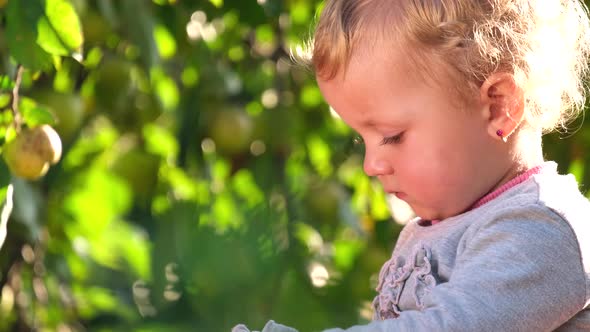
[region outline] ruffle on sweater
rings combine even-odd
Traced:
[[[407,292],[411,292],[417,308],[422,311],[425,308],[424,299],[427,295],[437,283],[437,278],[433,275],[431,259],[431,250],[422,244],[418,244],[408,257],[395,256],[385,263],[380,272],[378,285],[376,289],[379,293],[374,299],[373,304],[375,315],[374,319],[381,320],[397,318],[401,312],[399,306],[402,293]],[[405,289],[408,287],[412,289]]]

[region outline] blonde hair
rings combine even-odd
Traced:
[[[419,70],[425,74],[425,68],[435,60],[446,64],[459,83],[467,82],[458,88],[470,93],[475,92],[488,76],[496,72],[510,72],[525,94],[525,120],[528,125],[545,132],[564,127],[568,122],[578,115],[584,104],[585,97],[583,79],[587,71],[590,46],[590,26],[585,6],[577,0],[327,0],[318,22],[313,39],[308,46],[308,61],[321,79],[332,79],[339,73],[345,72],[350,58],[364,46],[373,45],[405,45],[405,52],[414,52],[413,62],[421,65]]]

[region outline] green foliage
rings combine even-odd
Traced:
[[[19,63],[32,70],[50,70],[53,62],[52,55],[76,55],[82,46],[83,39],[79,19],[71,3],[66,0],[20,0],[18,1],[9,1],[6,8],[6,39],[11,56]]]
[[[391,219],[384,194],[375,181],[362,173],[362,153],[353,142],[352,132],[330,113],[310,72],[292,63],[289,51],[305,41],[320,0],[191,0],[9,0],[0,12],[0,144],[16,136],[13,93],[18,89],[18,107],[23,126],[53,125],[64,143],[63,159],[41,179],[29,182],[11,176],[0,160],[0,249],[0,330],[143,331],[226,331],[239,322],[258,328],[270,318],[306,331],[367,321],[366,307],[374,295],[372,283],[402,227]],[[550,136],[545,141],[548,158],[558,160],[562,171],[570,171],[584,184],[590,184],[590,157],[584,153],[590,146],[590,129],[587,124],[579,129],[576,140]],[[2,247],[2,234],[7,224],[7,236]]]

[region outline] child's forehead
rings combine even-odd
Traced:
[[[342,90],[339,92],[362,97],[354,99],[356,102],[364,100],[366,104],[356,106],[370,107],[372,102],[371,98],[380,93],[382,98],[392,98],[402,103],[408,95],[420,95],[421,91],[436,91],[437,95],[456,104],[458,108],[462,108],[466,105],[470,105],[479,98],[479,90],[473,88],[456,73],[450,65],[443,61],[427,55],[420,56],[419,52],[400,47],[390,47],[383,44],[377,46],[372,46],[353,54],[346,68],[338,73],[334,79]]]
[[[400,81],[403,83],[422,82],[431,83],[435,81],[437,85],[446,84],[451,84],[451,81],[443,78],[450,78],[453,74],[453,69],[449,64],[424,50],[416,48],[408,43],[390,42],[383,42],[379,43],[360,43],[355,50],[351,53],[350,58],[346,66],[341,69],[338,74],[343,78],[356,79],[363,77],[367,77],[374,80],[382,80],[385,85],[387,82]]]
[[[444,75],[445,71],[438,68],[437,64],[424,64],[430,71],[426,71],[413,61],[406,53],[399,50],[388,50],[384,48],[372,48],[373,52],[360,52],[353,55],[346,67],[339,71],[334,78],[328,79],[318,76],[318,83],[330,82],[332,87],[337,87],[339,99],[344,99],[354,96],[361,96],[370,105],[372,96],[381,93],[384,97],[399,98],[411,91],[431,88],[444,91],[449,91],[458,84],[448,75]]]
[[[386,66],[400,69],[407,67],[412,66],[414,58],[419,57],[424,61],[428,61],[428,55],[407,42],[400,40],[386,40],[388,39],[377,40],[377,39],[364,41],[357,43],[350,53],[350,62],[365,63],[371,63],[375,66]]]

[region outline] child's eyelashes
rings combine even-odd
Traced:
[[[397,144],[401,143],[403,136],[403,132],[394,136],[384,137],[380,144],[380,145],[393,144]]]
[[[402,142],[404,133],[403,132],[401,133],[396,135],[383,138],[379,143],[380,145],[397,144],[401,143]],[[360,135],[357,135],[353,137],[352,142],[355,149],[364,149],[365,145],[365,143],[363,139]]]

